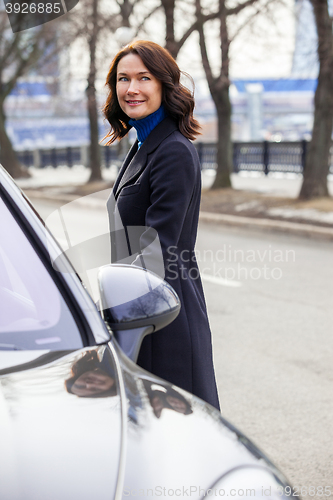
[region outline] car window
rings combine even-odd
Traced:
[[[58,288],[40,258],[2,199],[0,199],[0,336],[0,349],[50,349],[54,350],[75,349],[82,347],[83,345],[80,333],[73,317]]]

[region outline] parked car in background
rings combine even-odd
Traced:
[[[177,295],[167,283],[149,271],[126,265],[109,265],[102,268],[99,275],[100,313],[69,262],[45,227],[35,210],[5,170],[0,167],[0,426],[0,500],[116,500],[129,497],[158,498],[174,497],[200,499],[212,496],[217,498],[286,499],[293,492],[283,476],[257,447],[222,417],[218,411],[196,397],[141,369],[135,363],[143,337],[148,334],[158,335],[158,330],[177,317],[180,305]]]

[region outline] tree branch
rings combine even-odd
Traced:
[[[226,10],[228,16],[231,15],[236,15],[244,9],[258,2],[260,0],[246,0],[246,1],[241,4],[240,4],[235,7],[227,9]]]
[[[3,56],[0,60],[0,67],[4,67],[7,62],[10,58],[12,54],[16,51],[19,45],[21,38],[21,31],[14,36],[12,43],[8,43],[8,38],[7,41],[5,37],[3,37],[6,42],[7,42],[3,50],[4,55]]]
[[[135,37],[139,35],[140,30],[144,29],[144,25],[147,19],[150,17],[155,13],[162,8],[162,6],[161,4],[153,8],[145,17],[144,20],[140,23],[136,29],[135,36]]]
[[[178,42],[176,42],[177,46],[177,54],[186,41],[193,32],[199,29],[199,22],[197,19],[185,32]],[[200,22],[202,25],[208,21],[213,20],[218,18],[219,14],[219,12],[215,12],[210,14],[204,15],[201,12],[201,20]]]

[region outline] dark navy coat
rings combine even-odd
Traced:
[[[138,360],[138,365],[158,376],[196,395],[219,409],[219,406],[212,357],[211,335],[203,291],[194,251],[197,232],[201,189],[201,176],[199,159],[195,148],[191,142],[180,133],[176,123],[168,116],[155,127],[139,149],[137,141],[132,147],[121,169],[108,204],[111,234],[112,262],[121,261],[128,251],[129,240],[128,234],[121,230],[115,221],[115,209],[120,215],[123,227],[138,226],[152,228],[141,232],[137,245],[133,244],[130,253],[140,252],[144,255],[157,232],[162,250],[165,272],[165,280],[172,285],[181,300],[181,310],[177,318],[171,324],[152,335],[148,335],[143,341]],[[157,272],[152,265],[146,267]],[[137,258],[134,263],[140,265]]]

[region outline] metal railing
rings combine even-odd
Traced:
[[[41,149],[26,151],[22,151],[16,152],[17,156],[21,163],[27,167],[34,167],[38,168],[66,166],[71,167],[74,165],[80,165],[89,166],[88,157],[88,153],[89,151],[87,146],[82,146],[80,147],[54,148],[50,149]],[[101,146],[101,157],[102,165],[108,168],[115,163],[120,163],[122,160],[119,155],[119,150],[117,146],[109,147],[105,147]]]
[[[233,142],[233,172],[246,171],[258,171],[267,174],[270,172],[287,172],[302,173],[305,165],[307,145],[307,141],[293,142],[282,142],[278,143],[274,142],[263,141],[261,142]],[[216,167],[216,157],[217,147],[216,143],[198,143],[197,148],[202,167],[203,169]]]
[[[304,141],[295,142],[233,142],[233,171],[237,173],[241,171],[257,171],[267,173],[272,172],[283,172],[302,173],[305,165],[308,142]],[[18,159],[28,167],[33,166],[40,168],[51,166],[55,168],[64,165],[71,167],[75,165],[83,165],[88,166],[88,146],[56,148],[45,150],[23,151],[17,152]],[[195,142],[202,167],[201,169],[216,168],[217,143]],[[117,145],[109,147],[101,146],[101,155],[102,165],[107,168],[113,164],[120,165],[124,158]],[[331,151],[330,172],[333,173],[333,145]]]

